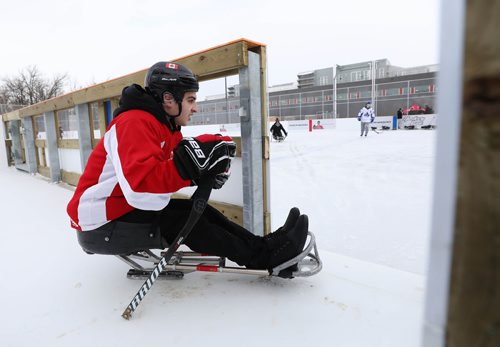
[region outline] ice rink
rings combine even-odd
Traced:
[[[129,322],[120,316],[142,283],[125,278],[127,266],[112,256],[88,255],[82,252],[64,210],[73,192],[38,176],[34,177],[6,166],[3,152],[0,163],[1,254],[4,267],[0,287],[3,299],[2,306],[0,341],[1,346],[145,346],[165,345],[194,346],[284,346],[411,347],[420,345],[432,195],[435,131],[387,131],[360,138],[357,124],[312,132],[292,131],[283,143],[271,142],[271,207],[273,230],[281,225],[291,207],[296,206],[309,216],[311,231],[315,233],[324,266],[322,272],[313,277],[288,280],[277,278],[262,278],[245,275],[198,273],[188,274],[182,280],[160,281],[155,284]]]

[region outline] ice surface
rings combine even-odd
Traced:
[[[112,256],[86,255],[78,246],[75,233],[70,229],[65,209],[73,191],[7,167],[3,158],[0,164],[1,257],[3,265],[0,287],[2,298],[0,341],[1,346],[156,346],[162,345],[195,346],[368,346],[419,346],[424,298],[425,268],[430,219],[435,131],[389,131],[360,138],[356,124],[313,132],[291,132],[285,142],[271,144],[271,168],[272,224],[275,229],[284,221],[290,207],[296,206],[309,215],[310,230],[315,233],[324,268],[317,276],[290,280],[230,274],[193,273],[178,281],[160,281],[155,284],[129,321],[122,320],[121,314],[143,282],[125,278],[127,266]]]

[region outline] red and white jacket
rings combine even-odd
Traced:
[[[111,122],[103,138],[92,152],[84,171],[79,181],[75,192],[67,207],[67,211],[71,219],[71,227],[83,231],[95,229],[135,209],[159,211],[168,205],[172,193],[191,184],[191,180],[185,180],[180,177],[173,160],[173,150],[182,139],[181,131],[172,131],[146,111],[134,109],[122,113]]]

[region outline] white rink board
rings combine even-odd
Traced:
[[[59,155],[60,165],[60,169],[68,172],[79,173],[81,174],[83,171],[81,166],[80,157],[80,153],[79,149],[71,149],[59,148]]]

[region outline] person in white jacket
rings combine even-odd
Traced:
[[[365,136],[366,138],[369,128],[369,124],[373,122],[375,118],[375,114],[372,108],[371,107],[371,102],[367,102],[363,108],[362,108],[358,114],[358,119],[361,123],[361,135],[359,136]]]

